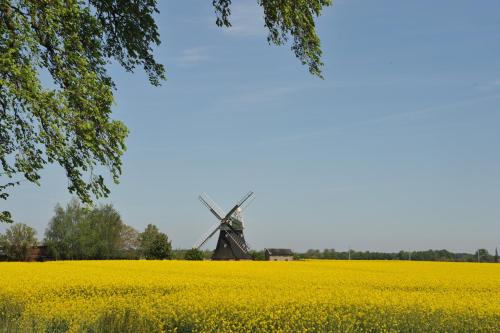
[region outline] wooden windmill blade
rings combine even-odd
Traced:
[[[253,193],[255,192],[249,191],[237,204],[238,207],[242,207],[245,202],[251,197],[255,194]]]
[[[230,211],[226,214],[223,220],[224,220],[225,223],[237,210],[241,208],[241,207],[254,193],[251,191],[249,191]]]
[[[203,236],[200,239],[194,246],[193,248],[199,249],[202,246],[217,232],[220,228],[221,223],[219,222],[210,228],[208,232]]]
[[[240,208],[242,212],[243,211],[255,200],[255,193],[253,193],[253,194],[250,198],[250,200],[245,201],[241,206]]]
[[[219,221],[221,221],[226,214],[224,212],[221,208],[217,206],[213,200],[207,195],[203,194],[198,196],[199,200],[210,210]]]

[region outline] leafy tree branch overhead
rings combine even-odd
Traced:
[[[160,36],[153,16],[159,13],[156,0],[0,0],[0,179],[0,199],[6,200],[9,195],[8,190],[23,180],[39,184],[41,171],[46,164],[56,163],[64,167],[68,180],[68,189],[86,203],[91,203],[93,198],[105,197],[110,193],[103,176],[98,170],[107,169],[114,182],[118,183],[122,165],[121,158],[126,149],[125,142],[128,131],[123,123],[111,118],[114,84],[105,67],[111,61],[116,61],[127,71],[131,72],[140,67],[147,73],[151,85],[157,86],[166,78],[164,67],[153,56],[153,47],[160,45]],[[269,31],[268,42],[279,46],[292,39],[292,50],[298,59],[307,66],[311,74],[321,77],[321,56],[320,41],[316,33],[314,19],[321,14],[322,8],[331,4],[331,0],[258,0],[256,4],[263,8],[265,24]],[[230,26],[231,0],[213,0],[216,17],[215,23],[222,27]],[[49,74],[55,85],[46,86],[39,77],[42,72]],[[0,221],[12,222],[10,212],[0,210]]]
[[[323,7],[331,6],[332,0],[258,0],[257,3],[263,8],[265,25],[269,32],[267,39],[270,44],[281,45],[286,44],[291,37],[293,40],[291,49],[303,65],[307,65],[310,73],[317,76],[322,77],[321,73],[321,69],[323,65],[321,58],[322,53],[320,45],[320,38],[317,36],[314,18],[320,16]],[[213,0],[213,4],[217,15],[216,24],[221,27],[230,27],[231,4],[233,0]]]

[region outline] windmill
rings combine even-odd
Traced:
[[[250,199],[254,193],[250,191],[226,214],[205,194],[199,196],[199,200],[211,211],[218,221],[215,225],[211,227],[207,233],[201,237],[199,241],[195,244],[194,248],[198,249],[202,246],[218,231],[220,230],[216,248],[212,256],[212,260],[232,260],[251,259],[249,252],[249,247],[244,238],[243,231],[244,228],[242,214],[243,209],[247,207],[251,203]]]

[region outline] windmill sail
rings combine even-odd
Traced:
[[[252,191],[249,191],[237,204],[237,206],[241,207],[244,203],[246,201],[254,194]]]
[[[206,243],[220,228],[220,222],[212,226],[207,233],[203,235],[193,247],[194,248],[198,249]]]
[[[198,196],[199,200],[214,214],[214,216],[218,218],[218,220],[222,220],[224,215],[226,215],[213,201],[205,194]]]

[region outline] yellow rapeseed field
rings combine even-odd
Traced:
[[[500,332],[500,265],[492,264],[371,261],[224,262],[154,261],[69,261],[40,263],[0,263],[0,332],[171,332],[441,332]]]

